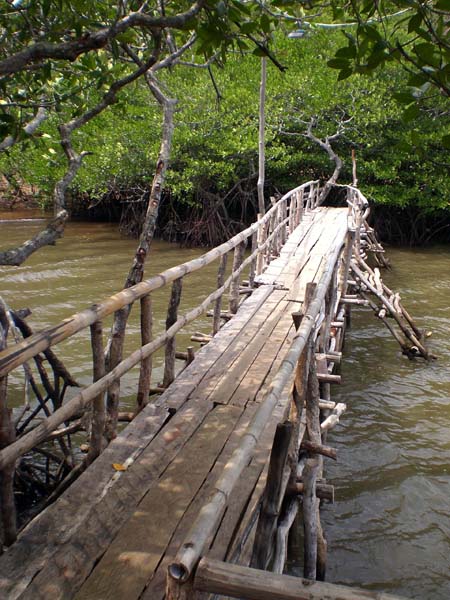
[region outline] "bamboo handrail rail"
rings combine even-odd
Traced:
[[[149,343],[139,348],[119,363],[110,371],[102,377],[84,389],[61,407],[50,415],[34,429],[0,451],[0,471],[41,442],[62,423],[81,411],[102,393],[106,391],[113,382],[118,380],[132,368],[164,346],[168,340],[173,338],[184,326],[193,321],[206,311],[209,305],[221,296],[241,274],[254,258],[254,253],[264,251],[270,243],[273,236],[278,233],[288,220],[287,219],[278,225],[262,246],[244,260],[238,269],[228,277],[222,286],[205,298],[203,302],[180,318],[169,328]]]
[[[291,190],[279,199],[277,203],[260,219],[243,231],[237,234],[226,242],[195,259],[168,269],[161,273],[113,295],[101,302],[73,315],[59,324],[36,333],[25,340],[6,349],[0,353],[0,378],[5,376],[12,370],[35,356],[83,329],[89,327],[96,321],[101,320],[120,309],[133,303],[151,292],[161,288],[179,278],[196,271],[206,266],[230,251],[249,238],[252,234],[265,225],[275,212],[280,204],[285,203],[297,192],[318,183],[318,181],[310,181]],[[257,250],[260,254],[262,246]]]

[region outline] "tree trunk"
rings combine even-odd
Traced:
[[[148,207],[138,247],[124,286],[126,289],[142,281],[145,261],[154,235],[164,181],[170,157],[174,126],[174,113],[176,100],[165,96],[161,90],[155,77],[147,72],[146,77],[149,88],[163,110],[163,121],[161,145],[151,189]],[[116,312],[112,330],[111,340],[108,348],[107,365],[108,370],[112,370],[122,359],[126,325],[131,309],[130,305]],[[107,440],[110,441],[116,437],[120,391],[120,382],[116,381],[109,389],[107,397],[107,420],[105,432]]]
[[[267,71],[266,57],[261,57],[261,74],[260,93],[259,116],[259,173],[257,185],[258,199],[258,211],[261,215],[265,214],[264,190],[265,176],[265,105],[266,83],[266,69]]]

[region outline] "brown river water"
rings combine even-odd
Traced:
[[[345,358],[342,368],[343,384],[334,390],[334,400],[345,402],[349,408],[328,442],[338,449],[338,462],[327,461],[325,476],[335,487],[335,505],[325,505],[322,519],[329,546],[327,579],[336,583],[351,584],[425,600],[448,600],[450,596],[450,375],[450,246],[422,250],[389,249],[393,270],[383,276],[389,285],[400,292],[407,307],[422,327],[433,332],[430,342],[439,359],[435,362],[411,361],[403,357],[387,330],[366,309],[353,310],[351,329],[346,337]],[[20,267],[0,267],[1,296],[14,308],[29,307],[34,312],[27,320],[36,330],[55,323],[121,288],[136,242],[119,236],[115,225],[92,223],[70,223],[64,238],[54,247],[44,248]],[[58,346],[58,353],[81,384],[91,380],[89,338],[86,331]],[[19,220],[17,213],[0,216],[0,247],[7,249],[42,227],[43,221]],[[155,241],[147,276],[197,256],[202,250],[188,250]],[[193,276],[183,292],[183,308],[193,307],[210,291],[215,279],[216,265]],[[189,333],[176,339],[180,351],[190,344],[190,332],[210,330],[211,320],[205,317],[196,322]],[[155,310],[158,314],[157,329],[164,328],[167,295],[166,290],[155,297]],[[132,398],[137,375],[135,370],[123,384],[125,400]],[[22,395],[20,370],[9,377],[16,389],[14,402],[20,403]],[[129,343],[139,334],[135,316],[130,325]],[[161,359],[156,359],[154,384],[161,380]],[[294,555],[290,569],[300,575]]]

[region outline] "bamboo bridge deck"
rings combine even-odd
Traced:
[[[349,211],[345,208],[318,207],[306,211],[266,269],[255,276],[253,291],[245,295],[235,315],[196,354],[195,358],[156,400],[148,404],[64,493],[28,525],[0,559],[0,598],[12,599],[157,600],[167,597],[207,598],[214,592],[241,598],[387,598],[391,596],[325,584],[286,577],[261,593],[261,586],[245,595],[239,585],[233,594],[232,585],[212,584],[210,569],[216,566],[245,567],[242,577],[250,583],[257,525],[269,473],[269,461],[278,424],[292,417],[292,394],[309,393],[299,378],[298,363],[292,359],[295,343],[305,351],[311,331],[323,334],[312,354],[319,384],[328,392],[330,383],[339,382],[339,376],[332,373],[334,363],[339,362],[345,324],[343,299],[349,262]],[[191,553],[202,534],[199,575],[184,596],[179,592],[166,591],[168,566],[181,582],[187,573],[177,570],[177,553]],[[304,438],[308,415],[300,409],[297,424],[297,455]],[[189,542],[205,512],[212,513],[213,525]],[[328,397],[320,406],[334,423],[340,415]],[[227,477],[235,477],[229,491],[220,485]],[[257,433],[254,425],[265,414]],[[280,378],[283,368],[292,375]],[[291,584],[297,595],[288,595]],[[286,470],[286,456],[281,471]],[[303,484],[306,495],[306,476]]]

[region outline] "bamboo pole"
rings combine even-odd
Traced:
[[[258,211],[261,215],[265,213],[264,191],[265,175],[265,103],[266,89],[267,67],[267,60],[264,55],[261,59],[261,77],[260,88],[259,111],[259,139],[258,143],[259,153],[258,169],[259,173],[257,185],[258,201]]]
[[[403,333],[410,341],[413,345],[417,347],[419,353],[426,359],[430,358],[428,351],[412,332],[407,327],[402,321],[401,317],[389,300],[382,294],[378,290],[369,280],[369,278],[364,275],[355,262],[352,262],[351,267],[354,273],[367,288],[376,296],[377,296],[382,303],[390,313],[397,323]]]
[[[151,384],[152,364],[152,354],[141,362],[136,403],[136,408],[139,412],[148,402]],[[141,337],[141,343],[143,346],[151,342],[153,335],[153,324],[152,301],[150,294],[140,299],[140,315]]]
[[[173,282],[166,321],[166,331],[177,322],[178,314],[178,310],[181,298],[183,278],[179,278]],[[165,350],[165,366],[163,380],[163,387],[167,387],[175,380],[175,354],[176,350],[175,345],[175,335],[167,339]]]
[[[265,227],[261,226],[257,232],[257,248],[256,271],[256,275],[260,275],[262,273],[264,266],[264,255],[261,248],[265,242],[264,236],[265,232]],[[258,221],[260,221],[262,216],[259,212],[258,215]]]
[[[297,577],[266,572],[239,565],[203,558],[200,563],[195,576],[194,585],[195,590],[212,594],[246,600],[369,600],[407,600],[383,592],[366,590],[327,583],[306,581]]]
[[[266,486],[264,491],[261,510],[258,521],[251,562],[252,567],[266,570],[272,557],[274,538],[283,497],[282,488],[283,479],[293,432],[293,423],[286,421],[277,425],[270,457]]]
[[[239,304],[239,294],[240,278],[236,277],[231,284],[229,302],[229,309],[230,313],[234,314],[237,312]],[[232,269],[232,273],[236,273],[239,269],[243,261],[246,247],[246,242],[243,242],[235,248]]]
[[[104,432],[106,417],[104,398],[104,393],[99,393],[92,403],[92,409],[91,430],[89,448],[88,454],[86,458],[86,465],[90,464],[99,456],[103,449],[105,443]],[[93,359],[93,382],[101,379],[105,374],[105,358],[103,340],[103,330],[101,321],[97,321],[90,327],[91,331],[91,343]]]

